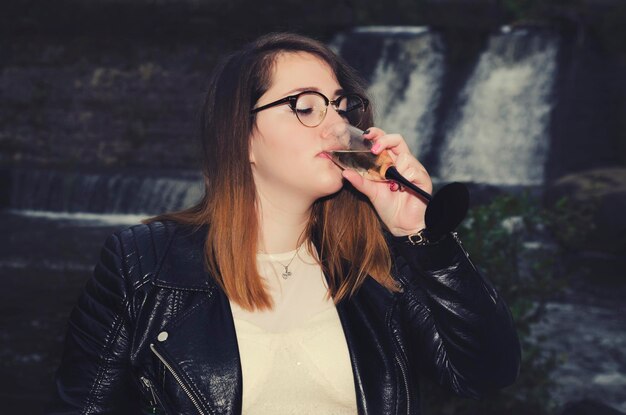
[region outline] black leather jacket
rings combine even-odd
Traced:
[[[62,361],[55,378],[55,391],[46,414],[127,414],[150,413],[183,414],[240,414],[242,398],[242,375],[234,323],[228,299],[205,271],[203,253],[206,230],[194,232],[188,227],[171,222],[155,222],[148,225],[136,225],[113,234],[107,238],[94,272],[70,317]],[[487,391],[514,383],[520,365],[520,346],[507,306],[487,280],[476,270],[454,232],[438,244],[430,246],[411,246],[392,236],[388,237],[394,260],[393,276],[403,285],[404,293],[393,294],[369,277],[352,299],[338,303],[337,309],[349,349],[359,414],[420,414],[417,375],[425,374],[461,395],[477,398]]]

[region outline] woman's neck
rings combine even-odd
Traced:
[[[290,199],[284,196],[280,197],[274,197],[257,189],[258,198],[257,202],[259,226],[258,245],[258,250],[265,253],[276,253],[287,252],[295,249],[305,240],[303,235],[310,217],[311,204],[307,203],[303,203],[302,198],[294,198]]]

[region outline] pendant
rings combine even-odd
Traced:
[[[285,279],[285,280],[293,274],[288,270],[288,266],[287,266],[283,268],[285,268],[285,270],[282,274],[283,279]]]

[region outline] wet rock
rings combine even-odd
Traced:
[[[548,207],[555,209],[555,215],[559,215],[558,206],[558,201],[563,198],[568,198],[568,214],[556,223],[555,234],[560,237],[564,245],[576,250],[597,251],[621,255],[626,255],[626,216],[622,215],[626,207],[626,167],[608,167],[589,170],[565,176],[548,185],[547,190],[544,194],[544,204]]]
[[[579,401],[573,402],[566,404],[563,410],[560,415],[624,415],[624,413],[616,410],[615,409],[600,402],[592,400],[581,400]]]
[[[576,293],[567,292],[564,302],[547,302],[545,316],[532,326],[532,338],[544,353],[553,353],[559,362],[549,377],[555,382],[551,394],[553,401],[561,403],[578,401],[582,398],[600,400],[609,408],[615,408],[622,411],[626,410],[626,378],[624,374],[626,370],[626,323],[623,318],[625,306],[607,299],[595,298],[592,305],[587,291]],[[594,407],[588,400],[573,406],[571,410],[589,410]],[[589,412],[562,412],[569,415],[589,413],[595,415],[615,413],[597,410]],[[595,400],[596,405],[602,405]]]

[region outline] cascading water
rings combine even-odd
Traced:
[[[550,98],[556,67],[556,57],[559,45],[557,37],[540,31],[506,30],[491,36],[485,49],[476,58],[475,68],[458,91],[446,91],[454,97],[445,101],[451,108],[440,110],[446,74],[454,70],[446,57],[449,49],[440,33],[424,27],[368,27],[338,36],[331,45],[366,78],[376,111],[377,124],[387,131],[402,133],[414,154],[422,160],[427,156],[435,166],[425,165],[435,181],[458,181],[510,185],[530,185],[542,183],[547,152],[549,148]],[[80,213],[114,214],[153,214],[188,207],[200,198],[202,191],[200,175],[147,173],[137,175],[116,172],[99,174],[90,173],[16,169],[11,174],[8,208],[26,213],[35,211],[73,214],[77,218]]]
[[[94,219],[94,214],[105,215],[115,215],[115,219],[124,222],[128,221],[137,222],[137,214],[146,216],[188,207],[200,199],[203,189],[200,173],[180,172],[164,174],[160,172],[142,173],[116,173],[112,174],[57,171],[33,169],[16,169],[11,172],[9,206],[12,211],[32,215],[70,219]]]
[[[434,109],[438,102],[444,67],[444,45],[440,35],[424,27],[368,27],[354,30],[350,35],[352,41],[346,42],[346,37],[338,37],[332,44],[339,53],[349,54],[348,48],[352,47],[355,39],[368,43],[373,37],[381,39],[378,59],[371,71],[368,93],[372,97],[375,109],[375,117],[380,127],[387,131],[402,132],[413,153],[420,154],[429,151],[431,142],[429,138],[432,134],[434,126]]]
[[[418,158],[435,150],[437,168],[428,172],[439,181],[462,181],[500,185],[541,185],[544,178],[544,165],[550,145],[548,130],[550,124],[551,96],[556,70],[556,59],[559,46],[558,36],[553,34],[506,28],[490,36],[485,49],[476,57],[477,63],[464,86],[452,93],[451,107],[435,112],[440,102],[446,74],[457,70],[446,62],[447,46],[440,35],[425,28],[392,28],[359,29],[337,38],[332,45],[358,70],[368,75],[369,86],[368,91],[374,98],[378,125],[387,131],[402,133],[413,152]],[[378,57],[374,66],[369,64],[364,56],[358,56],[351,48],[360,43],[368,43],[369,47],[359,46],[361,55]],[[443,125],[441,144],[435,145],[433,141],[435,125]]]
[[[552,88],[556,70],[557,38],[542,33],[521,31],[504,31],[491,37],[487,48],[481,56],[474,72],[464,89],[460,92],[455,110],[446,124],[446,137],[440,152],[439,177],[447,181],[469,181],[493,184],[532,185],[544,183],[544,167],[550,144],[549,128]]]

